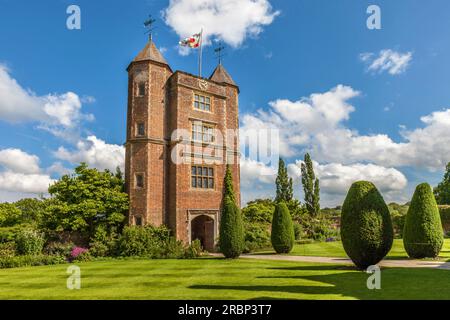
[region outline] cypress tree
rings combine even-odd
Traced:
[[[278,174],[276,180],[276,195],[275,202],[283,201],[289,203],[293,198],[293,179],[288,176],[287,169],[285,163],[283,159],[279,158]]]
[[[295,238],[294,229],[290,213],[286,205],[283,201],[279,201],[276,205],[273,216],[272,223],[271,239],[272,245],[274,249],[277,253],[289,253],[292,249],[294,244]]]
[[[301,165],[302,182],[305,200],[305,205],[308,212],[311,216],[317,216],[320,211],[320,192],[319,179],[315,175],[312,162],[310,155],[307,152],[305,155],[304,161]]]
[[[227,167],[224,182],[224,192],[222,204],[219,238],[219,248],[226,258],[237,258],[242,253],[244,246],[244,230],[241,212],[236,203],[236,199],[233,188],[232,176],[229,164]]]
[[[423,258],[428,257],[432,258],[437,257],[443,245],[443,231],[438,207],[432,192],[431,185],[424,183],[417,186],[407,213],[403,233],[403,239],[405,250],[411,258]]]

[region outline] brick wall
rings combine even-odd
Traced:
[[[205,144],[196,144],[195,154],[206,151],[213,157],[212,162],[205,163],[201,158],[194,155],[185,148],[182,164],[175,164],[171,159],[171,153],[190,143],[186,140],[180,141],[175,137],[170,137],[175,129],[186,129],[190,136],[192,121],[200,120],[212,125],[225,135],[226,129],[238,129],[238,90],[235,86],[220,84],[179,71],[172,73],[169,67],[150,61],[132,62],[129,71],[129,92],[127,122],[126,165],[126,185],[130,198],[130,212],[129,223],[133,225],[135,216],[142,216],[144,223],[157,225],[166,224],[170,227],[178,239],[189,242],[189,212],[208,212],[219,216],[223,190],[223,180],[226,168],[224,162],[227,156],[233,159],[232,167],[235,191],[240,204],[238,136],[234,137],[234,146],[229,150],[220,145],[207,148]],[[191,166],[193,162],[210,165],[214,168],[214,189],[199,189],[191,187]],[[212,109],[210,113],[193,109],[193,98],[195,92],[211,97]],[[140,189],[136,188],[135,177],[137,173],[144,173],[144,187]],[[145,137],[136,136],[136,126],[138,122],[145,123]],[[139,82],[146,82],[145,96],[137,97],[136,92]]]

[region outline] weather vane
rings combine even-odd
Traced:
[[[219,42],[218,45],[219,46],[215,48],[214,51],[215,54],[217,59],[218,59],[220,65],[222,63],[222,59],[225,54],[224,55],[225,46],[221,43],[223,42]]]
[[[144,21],[144,27],[148,30],[146,30],[145,34],[149,34],[149,39],[152,40],[152,33],[154,29],[155,29],[154,24],[156,21],[156,19],[152,18],[151,14],[150,14],[147,20]]]

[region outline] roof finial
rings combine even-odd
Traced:
[[[224,53],[223,51],[225,50],[225,46],[221,43],[223,42],[218,42],[218,46],[214,49],[214,54],[215,52],[216,57],[218,60],[219,65],[223,64],[222,63],[222,57],[226,55]]]
[[[156,19],[153,19],[150,13],[148,19],[144,21],[144,27],[147,29],[145,33],[148,34],[149,34],[149,42],[152,42],[152,33],[154,29],[155,29],[154,24],[156,21]]]

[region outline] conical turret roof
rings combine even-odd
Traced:
[[[150,40],[146,45],[139,53],[135,58],[133,62],[149,60],[168,65],[167,61],[165,59],[161,53],[157,48],[152,40]]]
[[[223,66],[222,64],[219,64],[215,69],[212,74],[209,78],[211,80],[220,83],[224,83],[229,84],[235,86],[237,86],[229,74]]]

